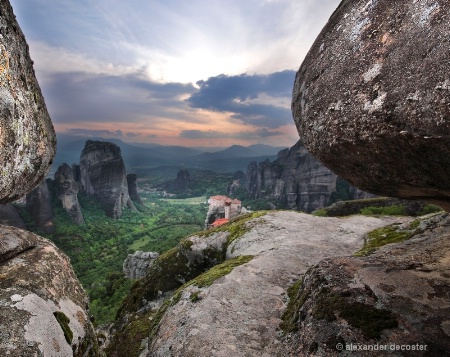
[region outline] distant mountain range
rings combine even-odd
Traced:
[[[133,171],[141,175],[145,175],[156,167],[163,166],[174,166],[182,168],[193,168],[223,172],[246,171],[248,164],[253,161],[263,161],[266,159],[273,160],[277,158],[277,153],[286,147],[275,147],[267,145],[259,144],[247,146],[233,145],[227,148],[213,147],[215,148],[200,147],[166,146],[154,144],[144,144],[140,143],[132,144],[126,143],[119,139],[94,137],[90,138],[84,138],[63,134],[58,134],[57,152],[51,172],[51,176],[56,171],[58,166],[65,162],[69,164],[78,163],[81,152],[84,147],[86,140],[96,140],[113,142],[121,148],[122,156],[129,172]]]

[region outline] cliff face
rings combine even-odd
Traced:
[[[129,195],[131,200],[137,203],[142,205],[143,203],[141,198],[138,193],[137,188],[137,182],[136,184],[137,179],[137,175],[135,174],[129,174],[126,176],[127,182]]]
[[[77,178],[77,174],[80,170],[78,165],[74,165],[71,167],[65,163],[59,167],[54,176],[56,187],[56,192],[60,201],[61,201],[63,207],[67,212],[75,224],[84,224],[84,219],[81,211],[81,207],[78,201],[78,193],[80,189],[81,183]]]
[[[447,19],[450,9],[450,3],[444,0],[430,1],[407,0],[394,2],[389,0],[368,1],[362,0],[344,0],[336,10],[308,53],[297,74],[293,92],[292,110],[299,134],[309,151],[337,174],[363,190],[384,196],[431,201],[450,211],[450,88],[447,38],[450,34],[450,25]]]
[[[45,179],[28,194],[26,196],[26,207],[28,211],[31,215],[39,228],[43,230],[46,233],[50,233],[54,231],[54,226],[53,221],[54,217],[51,196]]]
[[[283,150],[279,152],[277,160],[271,162],[267,160],[258,164],[254,162],[250,164],[247,171],[246,180],[247,193],[252,199],[265,198],[272,201],[278,207],[300,210],[306,212],[310,212],[328,205],[336,188],[337,176],[323,165],[308,152],[300,140],[292,148]],[[348,199],[360,198],[372,196],[348,185],[347,186]]]
[[[87,311],[88,299],[73,271],[68,258],[46,239],[17,228],[0,225],[0,356],[100,356],[96,336]],[[55,151],[55,135],[33,69],[27,45],[8,1],[4,0],[0,3],[0,161],[2,167],[0,177],[0,203],[7,203],[27,193],[41,181],[47,173]],[[50,196],[44,180],[28,197],[28,201],[38,201],[33,203],[32,213],[42,228],[49,228],[47,224],[51,213]]]
[[[189,186],[191,182],[190,174],[188,170],[182,169],[177,174],[177,176],[175,180],[167,185],[165,189],[172,193],[185,193],[189,191]]]
[[[129,197],[125,166],[121,154],[120,148],[113,143],[88,140],[81,154],[80,161],[81,182],[86,194],[96,197],[104,209],[107,215],[113,218],[121,218],[123,207],[135,208]]]
[[[0,1],[0,30],[2,35],[0,39],[0,163],[2,167],[0,177],[0,204],[10,202],[23,196],[37,185],[46,175],[53,158],[56,147],[56,139],[53,127],[33,69],[33,63],[29,55],[28,47],[23,34],[17,23],[11,7],[8,1]]]

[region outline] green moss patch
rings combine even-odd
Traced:
[[[183,285],[181,290],[190,285],[195,285],[199,287],[206,287],[211,286],[213,282],[229,273],[236,267],[243,264],[248,263],[255,256],[247,255],[245,256],[239,256],[235,258],[230,259],[220,264],[213,267],[206,272],[200,275],[194,279]]]
[[[368,233],[365,240],[363,248],[354,254],[356,256],[366,256],[371,254],[381,247],[387,244],[394,243],[398,243],[411,238],[415,234],[415,230],[413,229],[402,230],[399,225],[391,225],[376,229]]]
[[[361,330],[366,337],[376,339],[381,337],[381,332],[385,329],[396,328],[399,324],[390,311],[381,309],[376,309],[375,307],[358,302],[348,302],[342,297],[330,291],[326,288],[322,288],[318,293],[316,303],[312,312],[313,317],[320,320],[325,320],[330,322],[336,320],[336,315],[344,319],[353,327]]]
[[[128,357],[138,357],[142,350],[141,346],[142,340],[146,338],[149,335],[154,317],[154,312],[148,312],[146,314],[130,319],[129,323],[127,323],[122,331],[114,336],[114,343],[111,343],[106,349],[107,356]]]
[[[69,324],[70,320],[64,313],[60,311],[57,311],[53,313],[53,314],[61,327],[63,331],[65,339],[70,346],[72,344],[73,334],[72,330],[70,328]]]
[[[282,316],[282,321],[279,327],[286,333],[297,331],[298,329],[299,312],[307,298],[307,294],[305,293],[301,294],[302,278],[288,288],[287,293],[289,300],[287,307]]]

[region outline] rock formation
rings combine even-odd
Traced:
[[[447,38],[450,34],[450,25],[447,19],[450,12],[450,3],[444,0],[426,1],[407,0],[394,2],[387,0],[344,0],[336,10],[308,53],[296,76],[292,105],[293,115],[301,138],[310,152],[336,173],[361,189],[380,195],[429,201],[450,210],[450,86]]]
[[[100,356],[96,336],[87,311],[88,301],[86,294],[75,276],[68,258],[63,254],[48,240],[18,228],[0,225],[0,356],[52,356],[56,357],[77,356]],[[0,178],[0,203],[7,203],[27,193],[41,181],[47,173],[55,151],[55,135],[39,87],[35,78],[25,39],[16,21],[9,2],[2,0],[0,6],[0,161],[2,167]],[[44,180],[30,197],[44,203],[49,196],[47,187]],[[44,223],[51,213],[45,205],[33,204],[33,211],[38,206],[40,211],[33,214]]]
[[[141,278],[145,276],[148,269],[153,263],[153,262],[160,254],[155,252],[149,252],[137,251],[132,254],[128,254],[128,255],[123,264],[123,271],[124,275],[128,278],[137,279]]]
[[[74,165],[71,167],[65,163],[59,167],[54,176],[55,181],[56,191],[58,198],[61,202],[63,207],[69,215],[74,223],[78,225],[85,223],[81,210],[81,207],[78,201],[78,193],[82,182],[77,181],[77,173],[80,170],[78,165]]]
[[[190,174],[188,170],[184,169],[183,169],[179,171],[175,180],[167,185],[166,186],[166,190],[170,192],[171,193],[185,193],[189,192],[189,186],[191,182]]]
[[[385,246],[371,256],[359,258],[355,257],[342,257],[323,260],[307,272],[300,287],[292,295],[298,304],[291,317],[295,322],[289,339],[283,343],[286,356],[341,356],[339,349],[347,350],[352,345],[368,345],[388,346],[381,351],[364,352],[364,356],[384,356],[394,352],[397,346],[408,346],[408,350],[396,350],[399,356],[446,356],[450,350],[450,277],[448,273],[450,254],[450,222],[448,217],[435,216],[423,226],[424,232],[403,243]]]
[[[115,144],[108,142],[94,141],[88,140],[81,154],[80,161],[81,182],[86,194],[94,196],[102,206],[108,216],[116,219],[121,217],[123,208],[127,206],[132,209],[136,209],[129,197],[125,166],[121,154],[120,148]]]
[[[300,210],[306,212],[311,212],[316,209],[324,207],[331,203],[332,195],[336,190],[337,176],[324,166],[309,153],[300,140],[292,148],[283,150],[279,152],[277,160],[271,162],[267,160],[258,164],[254,162],[250,164],[247,171],[246,180],[247,193],[251,199],[258,199],[263,198],[269,200],[280,208],[284,208]],[[350,185],[347,184],[348,195],[347,199],[353,199],[357,196],[368,197],[367,194],[355,188],[351,188],[352,196],[350,193]]]
[[[229,185],[227,188],[227,195],[230,196],[235,196],[237,192],[240,188],[245,187],[246,181],[246,175],[241,171],[237,171],[233,176],[233,180]]]
[[[16,20],[11,7],[8,1],[0,1],[0,31],[2,35],[0,39],[0,163],[1,167],[0,182],[0,205],[10,202],[24,195],[43,180],[48,171],[56,149],[56,140],[53,127],[33,69],[33,63],[29,55],[28,46]]]
[[[20,216],[18,212],[14,207],[14,206],[10,204],[5,204],[7,205],[0,205],[0,225],[6,225],[24,229],[26,228],[24,222]]]
[[[88,304],[87,296],[74,274],[68,258],[63,254],[49,241],[32,233],[12,227],[0,226],[0,356],[7,356],[100,356],[95,333],[86,308]]]
[[[108,352],[108,356],[130,356],[130,350],[136,349],[133,356],[198,356],[202,355],[253,356],[283,356],[282,344],[283,340],[279,326],[287,303],[286,289],[320,259],[349,254],[361,247],[365,233],[387,224],[397,222],[409,222],[412,218],[375,218],[371,217],[321,218],[296,212],[284,212],[257,213],[243,218],[206,235],[193,235],[182,240],[178,247],[160,256],[149,270],[149,274],[133,287],[119,314],[123,321],[137,321],[144,326],[147,322],[147,332],[141,334],[140,340],[129,334],[129,329],[115,325],[117,333]],[[176,289],[174,296],[163,304],[162,297]],[[222,263],[209,270],[210,266]]]
[[[136,184],[137,179],[137,175],[135,174],[129,174],[126,176],[127,182],[129,195],[131,200],[137,203],[142,205],[143,203],[141,198],[138,193],[137,188],[137,182]]]
[[[53,209],[50,191],[49,191],[46,180],[43,180],[39,185],[34,188],[31,192],[26,195],[26,208],[32,217],[39,229],[40,229],[46,233],[52,233],[54,230],[53,218],[54,219]]]

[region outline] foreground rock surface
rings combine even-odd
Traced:
[[[339,356],[343,354],[336,348],[345,348],[351,345],[375,345],[388,346],[384,351],[344,352],[352,356],[449,356],[450,346],[450,221],[448,217],[431,224],[426,231],[403,243],[385,246],[371,256],[361,258],[351,257],[342,257],[323,260],[305,275],[302,286],[295,297],[303,303],[296,313],[298,317],[297,328],[283,343],[283,349],[288,356]],[[396,350],[396,346],[403,346],[409,350]]]
[[[155,337],[142,356],[274,356],[279,352],[279,326],[282,314],[286,306],[286,289],[304,273],[313,264],[323,258],[352,253],[362,245],[363,235],[371,230],[399,219],[393,218],[351,217],[343,219],[333,218],[321,218],[295,212],[274,212],[247,222],[248,232],[228,245],[226,254],[228,259],[238,256],[255,256],[250,262],[237,267],[229,274],[217,280],[209,287],[188,286],[182,293],[179,302],[169,308],[162,319]],[[219,232],[207,238],[191,237],[198,255],[207,246],[206,240],[227,240],[226,232]]]
[[[374,0],[343,0],[315,42],[297,73],[292,102],[293,115],[300,135],[308,150],[337,174],[363,190],[385,196],[424,200],[435,203],[450,211],[450,64],[448,60],[448,49],[450,2],[443,0],[424,1],[408,0],[404,1]]]
[[[67,257],[63,254],[49,241],[32,233],[12,227],[0,226],[0,355],[17,357],[32,356],[49,356],[56,357],[79,356],[101,356],[98,347],[94,330],[88,317],[87,306],[88,302],[86,294],[77,280]]]
[[[0,38],[0,169],[0,204],[4,204],[15,200],[26,194],[44,178],[48,171],[56,149],[56,136],[47,109],[34,73],[33,63],[29,55],[28,46],[16,20],[11,7],[8,1],[2,0],[0,4],[0,28],[2,36]]]

